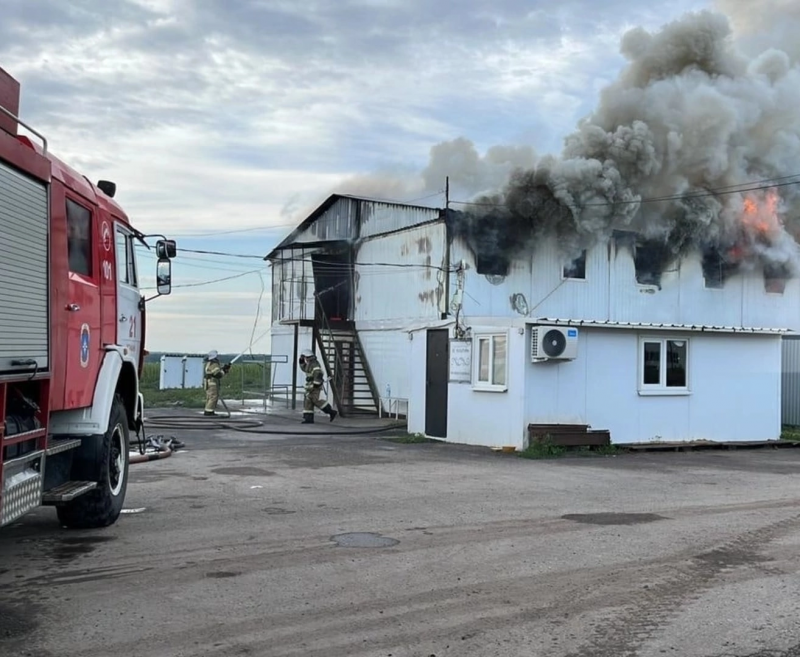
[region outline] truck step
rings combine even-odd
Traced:
[[[49,440],[46,451],[47,456],[51,456],[66,451],[80,447],[83,442],[79,439],[64,439],[60,440]]]
[[[98,482],[80,481],[69,481],[54,488],[47,491],[43,494],[42,501],[42,505],[50,505],[68,502],[85,493],[96,488]]]

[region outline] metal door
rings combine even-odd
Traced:
[[[68,340],[67,349],[66,382],[64,405],[66,409],[82,408],[92,405],[96,377],[100,367],[101,323],[99,277],[95,255],[95,233],[92,213],[89,208],[71,199],[66,199],[69,271],[67,302],[64,310],[67,314]]]
[[[440,438],[447,438],[448,377],[449,330],[445,329],[427,330],[426,388],[426,417],[425,432],[428,436]]]
[[[141,345],[141,311],[140,304],[141,296],[138,287],[133,234],[121,224],[117,223],[115,227],[115,238],[117,273],[117,344],[127,350],[126,358],[138,364]]]

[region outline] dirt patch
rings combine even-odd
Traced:
[[[211,470],[212,473],[224,475],[243,476],[274,476],[274,472],[252,467],[223,467],[221,468],[216,468]]]
[[[99,545],[115,540],[114,536],[79,536],[75,537],[67,537],[61,538],[58,542],[53,545],[52,557],[58,561],[69,561],[92,553]]]
[[[32,611],[22,609],[12,605],[0,604],[0,641],[18,639],[32,633],[37,627],[37,623],[32,619],[36,616]]]
[[[380,548],[391,547],[400,544],[398,540],[375,533],[357,532],[334,535],[331,539],[338,547],[357,548]]]
[[[218,579],[233,578],[243,574],[239,572],[227,571],[215,571],[206,574],[206,578]]]
[[[644,513],[595,513],[591,514],[569,514],[561,516],[562,519],[569,520],[580,523],[598,525],[631,525],[648,523],[663,520],[667,520],[668,518],[656,514]]]

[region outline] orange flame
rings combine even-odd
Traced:
[[[780,198],[776,190],[772,189],[766,192],[763,199],[759,199],[753,196],[744,197],[742,222],[745,227],[764,237],[779,232],[783,225],[778,213]]]

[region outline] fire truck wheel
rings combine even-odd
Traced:
[[[112,408],[107,432],[95,441],[94,449],[83,450],[74,464],[72,477],[76,480],[98,481],[98,486],[93,490],[84,494],[67,504],[57,507],[58,520],[66,527],[83,529],[104,527],[114,524],[120,515],[126,494],[129,464],[129,430],[124,405],[120,397],[116,396]]]

